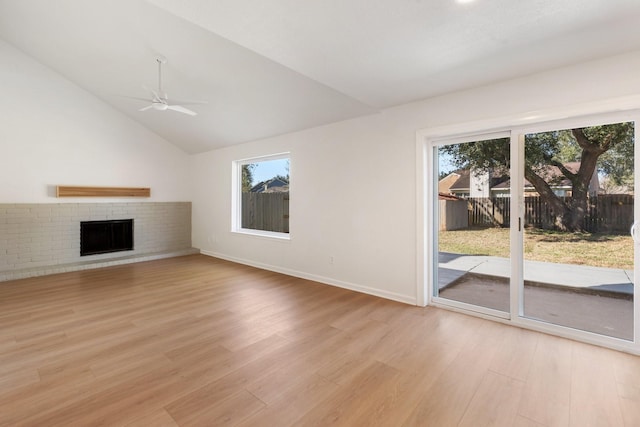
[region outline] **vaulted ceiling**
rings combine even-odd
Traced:
[[[391,106],[576,63],[640,49],[640,0],[476,0],[465,4],[455,0],[0,0],[0,37],[186,151],[195,153],[365,115]],[[145,98],[150,94],[142,86],[157,87],[157,61],[160,55],[169,61],[163,66],[163,88],[171,98],[205,100],[207,105],[190,105],[199,115],[190,116],[171,111],[138,111],[147,104],[126,96]]]

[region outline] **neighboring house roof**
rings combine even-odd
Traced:
[[[289,191],[289,183],[279,178],[273,178],[267,181],[263,181],[253,186],[250,190],[250,192],[257,193],[283,192]]]
[[[455,174],[459,176],[458,180],[457,180],[448,188],[449,192],[468,192],[470,189],[471,181],[471,177],[470,170],[466,169],[456,171]],[[497,171],[491,172],[491,188],[494,188],[505,180],[506,176],[502,173]],[[439,191],[442,191],[440,187],[439,185]]]
[[[438,185],[438,190],[440,194],[445,194],[450,192],[450,187],[457,182],[461,175],[455,172],[453,172],[439,180]]]
[[[455,171],[439,181],[439,192],[443,193],[468,192],[470,187],[470,173],[469,169]],[[557,166],[549,165],[538,170],[537,173],[547,181],[553,189],[572,189],[571,181],[565,177]],[[510,179],[501,173],[494,171],[491,175],[491,190],[509,190],[510,186]],[[599,181],[596,170],[590,184],[590,188],[593,193],[599,191]],[[571,172],[575,173],[579,170],[580,162],[568,162],[563,165]],[[448,185],[447,189],[441,188],[440,183],[454,175],[458,175],[458,179],[454,182]],[[534,187],[529,181],[525,180],[525,191],[535,191]]]
[[[459,177],[449,188],[450,191],[454,190],[461,191],[468,191],[470,187],[470,174],[469,170],[462,170],[455,172]]]
[[[547,181],[553,189],[571,189],[572,185],[571,181],[565,177],[557,166],[547,165],[546,167],[536,170],[537,174],[539,175]],[[580,162],[569,162],[564,164],[564,165],[570,172],[575,173],[580,169]],[[596,191],[599,189],[597,171],[594,171],[594,176],[590,185],[592,191]],[[510,185],[510,180],[507,180],[491,188],[493,189],[504,190],[509,189]],[[534,187],[526,178],[524,182],[525,191],[535,191]]]
[[[456,201],[461,200],[465,200],[461,198],[451,194],[447,194],[440,192],[439,193],[439,200]]]

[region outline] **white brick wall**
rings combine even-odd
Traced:
[[[40,272],[50,268],[50,272],[58,272],[61,266],[87,264],[127,258],[143,257],[154,254],[183,251],[191,249],[191,202],[147,202],[145,203],[93,203],[71,204],[0,204],[0,281],[16,277],[15,273],[20,272],[19,277],[27,277],[40,274],[29,274],[29,272]],[[119,252],[80,257],[80,221],[123,219],[134,218],[134,251]]]

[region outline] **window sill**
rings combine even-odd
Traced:
[[[231,231],[233,233],[240,234],[254,237],[265,238],[271,240],[286,241],[290,241],[291,237],[289,233],[274,232],[261,230],[245,229],[236,229]]]

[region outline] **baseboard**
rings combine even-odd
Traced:
[[[201,254],[229,261],[291,276],[309,280],[362,293],[412,305],[417,305],[417,299],[413,297],[359,285],[330,278],[286,268],[235,257],[213,251],[201,250]]]

